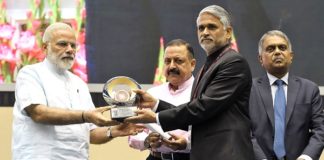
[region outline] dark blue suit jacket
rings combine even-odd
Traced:
[[[323,124],[324,126],[323,105],[318,86],[314,83],[306,79],[290,75],[288,79],[287,101],[286,112],[285,146],[286,150],[286,156],[288,160],[296,160],[301,154],[305,154],[309,156],[314,160],[318,160],[322,151],[324,143],[324,131]],[[252,86],[250,100],[250,115],[252,122],[253,140],[253,144],[256,157],[257,160],[264,159],[275,159],[275,154],[273,150],[274,132],[274,110],[270,84],[267,75],[254,79]]]

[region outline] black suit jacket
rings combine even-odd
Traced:
[[[314,160],[318,160],[323,148],[323,138],[324,134],[323,125],[323,111],[322,100],[319,93],[319,89],[317,85],[310,81],[302,78],[290,75],[288,79],[287,101],[286,112],[285,146],[286,150],[286,156],[288,160],[296,160],[301,154],[305,154],[309,156]],[[273,150],[274,132],[274,110],[270,84],[267,75],[254,79],[251,91],[250,102],[250,114],[252,122],[252,129],[254,137],[253,140],[255,155],[258,160],[267,158],[268,159],[275,159],[275,154]]]
[[[192,125],[192,146],[190,160],[250,160],[254,159],[252,143],[250,137],[250,122],[248,114],[248,103],[252,80],[249,66],[244,58],[239,54],[233,50],[229,49],[225,53],[217,62],[212,64],[205,74],[200,78],[195,78],[194,87],[197,91],[196,97],[192,97],[190,102],[179,106],[175,108],[170,104],[160,101],[158,108],[159,114],[159,120],[162,127],[166,131],[180,128],[187,129],[188,125]],[[201,79],[199,83],[196,82]]]

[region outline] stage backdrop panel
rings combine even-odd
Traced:
[[[321,31],[324,26],[324,18],[322,9],[324,6],[324,1],[320,0],[305,1],[301,0],[288,0],[284,1],[278,0],[247,0],[243,1],[231,0],[160,0],[121,0],[90,0],[86,1],[87,15],[87,47],[86,45],[87,54],[89,81],[91,83],[102,83],[114,76],[121,75],[129,76],[135,79],[140,83],[152,83],[158,59],[159,47],[159,40],[160,36],[164,37],[166,42],[176,38],[180,38],[184,39],[193,45],[196,57],[198,60],[198,68],[202,65],[206,56],[198,43],[196,32],[196,18],[200,10],[206,6],[212,4],[221,5],[231,13],[233,22],[234,30],[240,53],[248,59],[254,77],[265,74],[259,63],[257,58],[258,54],[257,52],[258,42],[260,38],[266,31],[274,29],[279,29],[283,31],[290,37],[295,55],[292,69],[292,73],[299,75],[312,80],[320,85],[324,85],[324,73],[322,63],[324,59],[324,54],[321,53],[324,48],[324,32]],[[197,67],[195,73],[198,71]]]

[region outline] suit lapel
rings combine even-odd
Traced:
[[[196,85],[197,85],[196,88],[197,95],[196,96],[200,95],[202,92],[202,90],[207,86],[205,85],[210,83],[205,82],[211,77],[211,73],[216,70],[216,69],[219,65],[219,64],[223,62],[222,59],[222,58],[226,56],[222,56],[219,60],[215,60],[211,66],[204,72],[206,73],[201,73],[198,81]],[[218,75],[216,74],[215,74],[216,76]]]
[[[293,110],[295,106],[296,99],[299,89],[300,86],[297,79],[293,76],[289,76],[288,80],[287,101],[286,113],[286,117],[285,122],[286,120],[286,126],[291,116]]]
[[[197,78],[195,78],[195,81],[192,90],[191,99],[198,97],[200,94],[202,90],[206,85],[207,84],[206,82],[209,77],[210,77],[210,73],[213,72],[222,61],[221,59],[223,58],[225,54],[229,52],[232,49],[228,46],[230,45],[226,45],[220,51],[216,51],[216,52],[212,54],[215,54],[213,60],[212,64],[204,71],[204,66],[205,68],[206,62],[204,65],[201,69],[199,73]],[[218,57],[215,57],[216,56]],[[204,85],[201,85],[202,84]]]
[[[270,83],[266,75],[257,81],[259,86],[258,86],[262,101],[263,101],[263,106],[264,106],[269,119],[270,119],[271,124],[274,129],[274,115],[273,102],[272,98],[271,91]]]
[[[204,66],[200,69],[200,70],[198,74],[197,78],[195,78],[192,88],[191,95],[191,101],[194,97],[195,98],[196,95],[195,95],[197,91],[197,87],[199,86],[197,86],[200,81],[201,77],[202,77],[202,73]]]

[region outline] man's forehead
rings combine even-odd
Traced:
[[[52,33],[53,36],[74,36],[75,38],[75,32],[73,30],[65,29],[55,29],[57,30],[53,30]]]
[[[198,18],[197,19],[197,25],[203,21],[201,20],[211,23],[215,23],[216,20],[220,21],[220,18],[217,16],[208,12],[203,12],[205,13],[200,14]]]
[[[288,43],[286,39],[280,36],[276,36],[277,35],[273,36],[269,36],[265,37],[264,41],[264,45],[266,46],[271,45],[288,45]]]
[[[62,29],[60,30],[56,30],[52,32],[52,39],[55,40],[53,39],[58,40],[63,40],[76,41],[76,37],[73,31],[68,30],[64,30]]]
[[[165,51],[165,56],[167,56],[171,54],[183,55],[185,56],[188,51],[187,50],[186,46],[184,45],[177,45],[173,46],[168,46]]]

